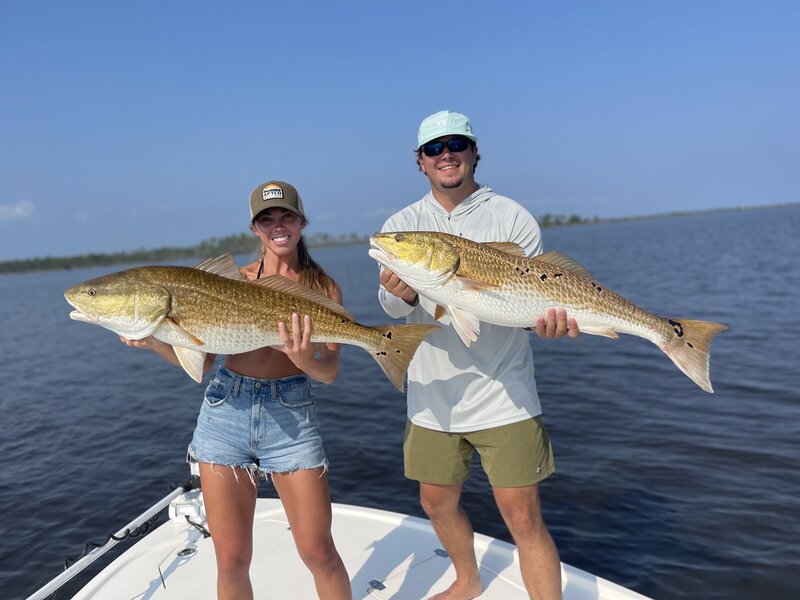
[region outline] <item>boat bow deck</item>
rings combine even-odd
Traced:
[[[427,520],[386,511],[340,504],[333,504],[333,535],[351,578],[354,600],[419,600],[446,589],[454,579],[453,567]],[[186,516],[205,525],[200,490],[192,490],[171,504],[169,520],[117,558],[75,596],[75,600],[102,599],[189,599],[198,600],[215,598],[216,567],[212,540],[186,521]],[[280,500],[259,498],[257,502],[254,530],[254,552],[251,568],[251,577],[257,597],[279,600],[314,599],[316,595],[312,579],[296,550]],[[514,545],[476,533],[475,548],[486,588],[480,599],[507,600],[527,598],[520,574],[517,553]],[[608,581],[562,563],[562,578],[565,600],[641,599],[645,597]]]

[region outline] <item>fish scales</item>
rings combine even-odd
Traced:
[[[685,374],[706,391],[713,392],[709,377],[709,356],[712,337],[728,328],[723,323],[659,316],[640,308],[623,297],[595,281],[585,268],[563,255],[554,252],[527,258],[518,245],[509,243],[480,243],[440,232],[411,231],[407,232],[386,232],[372,236],[370,255],[385,267],[390,269],[420,294],[436,304],[435,318],[440,319],[445,313],[466,345],[476,340],[480,332],[480,321],[514,327],[531,327],[551,309],[565,309],[570,318],[574,318],[582,332],[612,338],[624,333],[639,336],[656,344]]]
[[[485,295],[486,315],[495,315],[494,321],[505,321],[497,324],[528,327],[534,326],[539,316],[544,316],[551,307],[566,308],[570,316],[588,327],[613,324],[616,331],[645,337],[651,341],[667,338],[672,329],[667,320],[647,312],[613,291],[593,281],[587,285],[586,279],[565,269],[531,257],[519,257],[488,246],[484,246],[455,236],[454,240],[448,240],[458,248],[461,259],[457,273],[467,278],[490,283],[498,287]],[[526,318],[513,308],[520,302],[525,302],[530,310],[525,312],[535,318]]]
[[[312,342],[350,343],[364,347],[373,343],[382,335],[376,331],[340,316],[314,302],[285,294],[268,287],[257,286],[247,282],[232,282],[216,275],[184,267],[144,267],[141,276],[155,284],[168,284],[172,292],[171,315],[177,323],[203,340],[209,352],[227,354],[244,352],[268,345],[277,345],[282,343],[278,333],[278,322],[284,322],[291,335],[291,314],[311,315],[313,326]]]
[[[196,381],[201,381],[205,354],[237,354],[268,346],[282,345],[277,324],[282,321],[292,335],[292,314],[309,315],[312,320],[311,342],[352,344],[367,350],[396,387],[402,391],[404,375],[416,349],[426,335],[439,327],[432,325],[399,325],[366,326],[355,322],[344,308],[325,297],[281,276],[271,276],[252,282],[244,281],[231,257],[227,255],[207,261],[196,267],[162,266],[139,267],[111,274],[76,285],[65,292],[65,297],[76,309],[70,315],[73,319],[100,325],[130,339],[142,339],[150,335],[173,346],[181,366]]]

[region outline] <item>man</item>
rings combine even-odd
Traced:
[[[468,349],[451,326],[444,327],[425,338],[408,370],[408,419],[404,443],[406,477],[420,482],[420,501],[455,568],[456,580],[446,591],[433,597],[439,600],[464,600],[477,597],[483,590],[474,550],[472,525],[460,504],[461,486],[466,479],[473,450],[478,450],[501,514],[518,547],[523,579],[529,594],[538,600],[561,598],[560,559],[541,515],[537,485],[554,471],[551,446],[540,417],[541,410],[535,382],[529,335],[525,330],[482,323],[480,336]],[[474,173],[480,157],[470,122],[465,115],[443,111],[423,119],[418,132],[417,164],[430,181],[431,192],[388,219],[381,231],[439,230],[480,242],[516,242],[531,256],[541,253],[540,228],[532,216],[520,205],[475,182]],[[385,311],[393,318],[405,317],[409,323],[433,323],[435,307],[388,269],[381,270],[379,299]],[[533,330],[543,338],[574,337],[580,333],[574,319],[568,320],[564,311],[550,311],[546,319],[539,319]]]

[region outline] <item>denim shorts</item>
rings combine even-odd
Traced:
[[[259,471],[266,474],[327,467],[327,460],[322,444],[311,383],[306,374],[271,380],[257,379],[240,375],[220,365],[218,372],[208,385],[188,453],[190,461],[244,468],[251,472]]]

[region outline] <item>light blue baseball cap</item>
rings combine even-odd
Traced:
[[[421,122],[418,132],[418,148],[430,141],[444,136],[453,135],[459,135],[476,142],[478,138],[473,134],[470,121],[465,115],[446,110],[438,112],[427,117]]]

